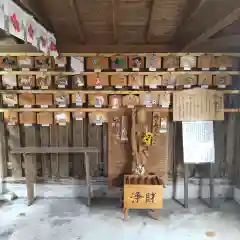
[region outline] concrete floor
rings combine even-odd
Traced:
[[[122,219],[123,216],[119,207],[119,202],[112,200],[103,200],[93,202],[93,206],[90,210],[77,199],[38,199],[33,206],[27,208],[25,200],[19,199],[10,204],[0,204],[0,240],[50,240],[54,239],[61,240],[93,240],[97,239],[106,240],[144,240],[148,239],[155,240],[160,239],[165,240],[185,240],[189,239],[200,240],[208,239],[221,240],[231,239],[232,240],[239,240],[240,236],[240,206],[232,201],[221,201],[219,207],[214,210],[210,209],[196,200],[190,200],[189,209],[185,209],[171,200],[164,201],[164,209],[160,211],[160,216],[159,220],[152,219],[147,211],[130,211],[130,217],[125,223]],[[214,233],[214,237],[207,236],[207,232]]]

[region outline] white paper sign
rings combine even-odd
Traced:
[[[214,163],[215,159],[214,135],[213,130],[213,121],[197,121],[195,122],[182,122],[183,140],[184,163],[194,164],[205,163]]]
[[[7,11],[7,1],[5,0],[0,0],[0,28],[4,30],[5,30],[6,26],[5,21],[5,15]]]

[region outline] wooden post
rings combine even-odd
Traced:
[[[84,147],[84,126],[85,128],[84,120],[79,121],[77,120],[73,120],[73,142],[73,146],[76,147]],[[80,153],[74,153],[73,162],[73,177],[79,178],[84,176],[84,154]]]
[[[33,203],[34,199],[34,189],[35,175],[36,167],[33,156],[28,154],[25,154],[24,157],[25,164],[25,168],[26,180],[27,190],[28,206],[29,206]]]
[[[4,122],[1,119],[0,126],[0,194],[4,193],[3,192],[3,182],[5,176],[6,178],[7,172],[7,164],[6,153],[6,149],[5,134]]]
[[[85,153],[85,164],[86,178],[86,182],[87,190],[88,198],[87,205],[90,206],[91,204],[91,181],[90,166],[89,157],[88,153]]]
[[[41,155],[42,165],[42,173],[44,180],[47,180],[51,175],[51,167],[50,158],[50,154],[43,154]],[[41,147],[49,147],[50,145],[50,131],[49,127],[41,126],[40,127],[40,137]]]
[[[59,160],[59,174],[60,178],[65,178],[69,177],[69,158],[68,153],[64,154],[59,154],[58,158]],[[66,123],[68,124],[63,126],[59,125],[58,128],[58,143],[59,147],[68,147],[68,143],[69,123]]]
[[[51,166],[52,178],[57,179],[55,178],[59,178],[59,163],[58,154],[51,154]],[[56,147],[58,146],[57,141],[58,143],[57,136],[57,126],[58,125],[54,124],[50,127],[50,144],[52,147]]]

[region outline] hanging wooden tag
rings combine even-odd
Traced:
[[[129,68],[132,68],[133,71],[138,71],[142,68],[144,68],[144,57],[140,56],[129,56]]]
[[[179,57],[175,56],[165,56],[167,57],[163,57],[163,68],[168,69],[168,71],[173,71],[177,68],[179,68]]]
[[[92,73],[94,74],[89,74],[87,77],[87,85],[90,86],[94,86],[100,88],[98,87],[107,86],[109,85],[108,79],[108,75],[104,74],[94,73],[96,74]]]
[[[128,86],[130,86],[134,89],[140,89],[138,88],[143,87],[143,76],[138,74],[130,74],[128,80]]]

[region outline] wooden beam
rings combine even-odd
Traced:
[[[62,43],[64,44],[58,43],[58,48],[60,52],[75,53],[127,53],[147,53],[168,52],[172,52],[177,49],[172,45],[120,45],[92,45],[72,44],[68,44]]]
[[[112,0],[112,13],[113,29],[113,39],[115,44],[119,43],[118,42],[118,35],[117,24],[118,26],[117,22],[118,24],[117,17],[117,8],[116,4],[117,6],[116,0]]]
[[[183,22],[179,27],[175,35],[175,39],[177,39],[179,48],[178,51],[183,51],[183,49],[187,49],[188,45],[192,44],[193,42],[197,40],[197,44],[200,44],[200,42],[205,40],[214,35],[216,30],[218,31],[232,22],[235,21],[236,13],[235,11],[240,7],[240,1],[231,0],[227,1],[223,0],[196,0],[194,1],[189,1],[187,8],[188,15]],[[194,10],[189,14],[191,8]],[[230,17],[230,20],[225,18]],[[204,22],[203,19],[208,19]],[[201,36],[200,40],[198,38]]]
[[[9,54],[8,53],[37,53],[38,51],[37,49],[30,44],[7,44],[1,45],[0,43],[0,51],[1,55],[3,53]]]
[[[146,28],[146,34],[145,39],[147,44],[150,40],[151,28],[151,26],[153,15],[153,11],[155,4],[155,2],[157,1],[153,0],[150,2],[149,9],[149,11],[148,20]]]
[[[183,49],[183,51],[188,51],[191,49],[192,49],[197,45],[204,42],[210,38],[218,32],[234,22],[240,18],[240,7],[232,12],[222,20],[221,20],[215,24],[215,25],[209,28],[205,31],[199,36],[195,39],[188,43]],[[227,44],[232,42],[226,42]]]
[[[72,0],[72,9],[74,10],[76,18],[76,22],[78,22],[78,28],[77,28],[81,39],[81,43],[85,43],[85,38],[83,30],[83,26],[80,14],[79,13],[78,7],[77,0]]]

